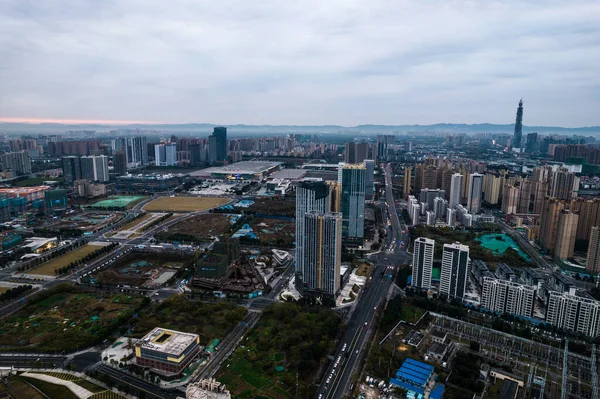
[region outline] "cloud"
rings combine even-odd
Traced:
[[[185,1],[131,0],[94,1],[90,0],[0,0],[0,117],[129,120],[187,122],[297,124],[423,124],[441,122],[477,122],[512,123],[518,98],[525,97],[525,124],[573,126],[600,125],[600,71],[600,3],[593,0],[563,2],[548,0],[531,1],[405,0],[302,0],[298,1],[258,0]]]

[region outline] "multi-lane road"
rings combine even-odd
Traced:
[[[372,254],[369,258],[374,264],[373,273],[357,299],[357,302],[349,320],[345,334],[340,342],[314,397],[318,399],[339,399],[347,393],[353,383],[352,379],[359,368],[366,353],[374,332],[374,323],[375,316],[385,302],[385,298],[390,290],[398,265],[405,263],[408,257],[404,248],[399,243],[401,239],[401,227],[393,196],[390,165],[386,165],[385,172],[386,198],[386,204],[391,222],[391,230],[392,239],[387,251]]]

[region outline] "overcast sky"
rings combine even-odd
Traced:
[[[492,0],[362,0],[0,0],[0,121],[31,118],[69,120],[151,121],[171,123],[204,122],[224,124],[394,124],[469,123],[514,123],[517,102],[522,96],[525,102],[524,125],[581,126],[600,125],[600,1]]]

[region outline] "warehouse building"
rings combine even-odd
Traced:
[[[202,179],[240,180],[261,180],[271,173],[280,169],[282,162],[262,161],[243,161],[228,165],[208,168],[192,172],[190,175],[195,178]]]
[[[411,391],[421,395],[425,395],[425,393],[430,391],[434,384],[434,366],[408,358],[407,358],[396,373],[396,377],[390,379],[390,384],[397,386],[411,392]]]
[[[199,336],[196,334],[181,332],[157,327],[141,339],[135,345],[135,349],[136,363],[141,366],[149,367],[166,377],[178,375],[191,363],[200,351]]]

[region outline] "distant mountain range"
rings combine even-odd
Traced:
[[[320,134],[347,133],[367,135],[397,133],[464,133],[468,134],[479,133],[501,133],[512,134],[514,130],[514,124],[458,124],[440,123],[429,125],[378,125],[368,124],[349,127],[334,125],[311,126],[291,125],[247,125],[243,124],[225,125],[233,136],[247,134],[287,134],[291,133],[306,134]],[[93,131],[100,133],[107,133],[112,130],[128,130],[155,131],[166,133],[208,133],[216,126],[224,126],[206,123],[170,124],[136,124],[120,125],[98,124],[70,124],[48,123],[35,124],[21,123],[0,123],[0,133],[12,135],[33,134],[64,134],[68,132],[76,132],[87,131],[82,134],[89,134]],[[600,134],[600,126],[570,128],[543,126],[523,126],[523,134],[537,132],[541,134],[584,135],[595,135]]]

